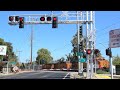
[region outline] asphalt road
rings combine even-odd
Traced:
[[[30,72],[26,72],[12,75],[6,76],[0,76],[0,79],[70,79],[70,75],[69,72],[63,71],[34,71]]]

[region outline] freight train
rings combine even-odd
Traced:
[[[45,64],[41,67],[44,69],[61,69],[59,70],[66,69],[68,70],[73,69],[78,69],[78,63],[76,62],[77,63],[65,62],[63,63],[57,63],[49,64]],[[109,68],[109,61],[104,59],[100,60],[101,59],[96,59],[96,65],[97,63],[96,67],[97,66],[96,68],[100,69],[105,68]],[[83,68],[86,68],[87,64],[88,63],[83,63]]]

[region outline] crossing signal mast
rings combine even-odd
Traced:
[[[50,24],[51,23],[52,24],[52,28],[58,28],[58,17],[57,16],[51,17],[51,16],[42,16],[39,18],[40,21],[39,22],[38,21],[35,22],[34,20],[29,22],[28,21],[25,22],[25,20],[24,17],[19,17],[19,16],[9,16],[9,23],[10,25],[18,25],[19,24],[19,28],[24,28],[24,24]],[[29,19],[33,19],[33,18],[31,18],[29,17]],[[34,18],[34,19],[36,19]]]
[[[95,47],[95,15],[94,11],[60,11],[60,13],[53,11],[55,12],[51,11],[53,12],[50,11],[50,14],[29,14],[17,15],[13,15],[9,16],[9,19],[8,24],[11,25],[19,25],[19,28],[24,28],[24,25],[37,24],[52,24],[52,28],[58,28],[58,24],[76,24],[77,26],[78,33],[78,42],[77,47],[78,45],[78,51],[82,50],[83,46],[83,44],[81,42],[84,40],[82,39],[83,33],[83,27],[85,27],[86,35],[85,34],[86,38],[86,49],[93,49],[93,47]],[[93,60],[92,57],[93,56],[88,56],[88,54],[86,54],[87,64],[87,78],[91,77],[89,75],[89,68],[90,64],[89,60]],[[94,42],[94,44],[91,45],[93,46],[89,48],[89,41]],[[80,67],[80,63],[78,67],[78,70],[79,68],[78,73],[81,69],[82,70],[83,67]],[[81,36],[81,39],[79,39],[80,38]],[[91,68],[92,70],[92,65]],[[80,33],[79,31],[80,29]]]

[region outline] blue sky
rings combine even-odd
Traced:
[[[52,25],[50,24],[39,24],[37,25],[33,25],[33,31],[34,35],[33,42],[33,60],[34,62],[36,55],[37,57],[37,50],[42,48],[46,48],[50,51],[52,56],[53,56],[54,60],[58,59],[63,56],[64,57],[66,58],[65,54],[71,53],[72,45],[70,41],[71,41],[73,36],[76,32],[77,31],[76,26],[75,24],[59,24],[57,29],[52,29]],[[16,50],[22,51],[20,54],[20,61],[22,62],[26,62],[26,59],[30,59],[30,42],[31,26],[29,25],[25,25],[24,29],[19,29],[18,25],[16,26],[10,26],[8,23],[8,16],[12,15],[27,14],[43,14],[50,13],[50,11],[11,11],[0,11],[0,38],[3,38],[5,41],[10,42],[11,42],[13,46],[14,52],[16,52]],[[95,11],[95,15],[96,33],[96,48],[100,49],[101,52],[104,58],[108,59],[108,56],[105,55],[105,50],[108,46],[109,36],[109,31],[113,29],[120,28],[120,11]],[[120,48],[114,48],[112,49],[113,53],[113,56],[115,56],[120,54],[119,49],[120,51]],[[17,54],[18,56],[18,53]]]

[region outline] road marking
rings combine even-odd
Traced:
[[[23,73],[13,74],[13,76],[11,75],[10,74],[7,78],[7,76],[2,79],[13,79],[16,78],[14,79],[18,78],[16,79],[26,78],[30,76],[42,73],[45,73],[43,72],[36,72],[34,73],[31,72],[27,73]],[[21,74],[22,74],[22,75],[21,76]]]
[[[71,73],[67,73],[65,77],[62,79],[64,79]]]

